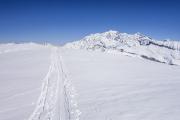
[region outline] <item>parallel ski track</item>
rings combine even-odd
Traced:
[[[77,103],[74,97],[76,95],[76,91],[75,91],[73,86],[72,86],[71,82],[68,77],[67,72],[63,63],[62,58],[60,55],[59,48],[53,47],[52,50],[51,58],[51,62],[48,73],[44,79],[44,82],[43,82],[41,94],[38,101],[34,111],[32,115],[30,116],[29,120],[79,120],[80,118],[80,114],[81,112],[79,111]]]

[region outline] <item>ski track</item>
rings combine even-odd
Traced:
[[[75,96],[77,95],[75,90],[71,83],[71,81],[69,80],[67,72],[63,63],[62,58],[60,55],[60,51],[59,48],[55,47],[52,47],[51,62],[48,73],[44,79],[42,87],[41,94],[38,101],[34,111],[33,113],[28,120],[79,120],[81,112],[79,111],[77,101],[76,103]]]

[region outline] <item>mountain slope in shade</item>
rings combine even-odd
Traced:
[[[117,31],[114,31],[110,30],[110,31],[102,33],[98,33],[89,35],[78,41],[68,43],[63,47],[67,48],[80,49],[94,50],[98,50],[106,52],[118,52],[126,53],[126,55],[136,56],[142,58],[155,61],[158,62],[165,63],[173,65],[174,64],[179,65],[180,63],[180,42],[174,41],[158,41],[146,36],[139,33],[133,34],[121,33]]]

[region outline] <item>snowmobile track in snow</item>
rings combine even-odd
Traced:
[[[41,94],[38,101],[34,111],[32,115],[30,116],[29,120],[79,120],[81,112],[78,110],[78,106],[76,101],[75,98],[76,92],[69,79],[63,63],[62,61],[62,57],[60,55],[59,48],[57,48],[53,47],[52,50],[51,58],[51,62],[48,73],[47,74],[43,82]]]

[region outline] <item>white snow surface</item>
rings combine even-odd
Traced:
[[[180,67],[163,64],[156,62],[146,60],[128,56],[120,53],[116,53],[112,54],[95,51],[94,52],[82,50],[70,50],[64,49],[62,53],[65,63],[71,74],[71,78],[73,78],[73,83],[78,92],[78,98],[79,108],[82,112],[81,116],[81,120],[179,120],[180,118],[180,76]]]
[[[0,104],[0,120],[61,120],[78,120],[81,113],[78,108],[77,104],[75,100],[76,92],[68,77],[68,73],[66,69],[61,56],[60,49],[54,46],[49,45],[47,46],[40,45],[29,43],[31,44],[11,44],[1,45],[1,51],[9,51],[7,52],[1,52],[4,54],[0,54],[0,68],[1,73],[0,74],[1,78],[0,83],[0,99],[1,97]]]
[[[87,50],[83,49],[74,49],[75,45],[80,46],[78,42],[72,45],[71,43],[65,47],[58,47],[50,45],[42,45],[33,43],[15,44],[0,44],[0,120],[180,120],[180,74],[180,65],[169,65],[153,61],[160,60],[162,56],[174,55],[179,56],[179,51],[171,46],[171,48],[164,47],[159,44],[166,44],[164,43],[157,43],[161,46],[153,45],[140,45],[137,41],[128,44],[132,44],[132,47],[127,47],[124,42],[122,44],[128,48],[121,52],[116,48],[120,47],[110,48],[118,43],[108,43],[109,50],[107,46],[103,48],[105,52],[101,52],[102,49]],[[143,55],[150,55],[157,60],[153,60],[142,59],[139,53],[144,53]],[[172,59],[174,64],[174,60],[178,63],[177,59]],[[111,31],[109,32],[113,34],[117,32]],[[129,38],[135,36],[130,34]],[[132,54],[130,50],[137,54]],[[126,36],[128,34],[122,33]],[[84,41],[83,45],[80,47],[84,47]]]
[[[85,37],[81,40],[70,43],[68,43],[64,46],[67,48],[79,49],[96,50],[109,52],[113,51],[117,51],[124,52],[126,53],[135,55],[139,57],[155,61],[169,64],[173,64],[180,65],[180,42],[176,41],[158,41],[146,36],[139,33],[133,34],[121,33],[117,31],[113,31],[112,30],[102,33],[91,34],[91,35]]]
[[[32,113],[41,90],[41,86],[43,78],[46,74],[48,70],[50,59],[49,60],[50,52],[47,48],[46,48],[36,44],[32,45],[33,44],[1,44],[0,47],[1,52],[0,57],[0,120],[21,120],[28,119],[30,114]]]

